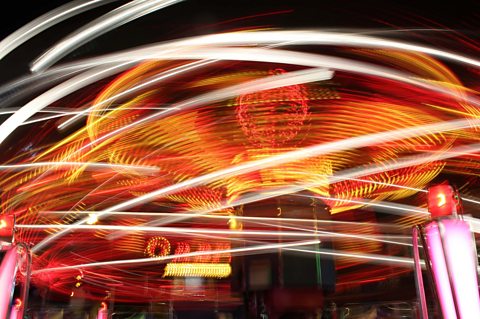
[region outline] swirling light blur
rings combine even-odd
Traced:
[[[52,66],[79,46],[126,23],[181,1],[156,1],[131,1],[99,17],[49,48],[30,68],[36,73],[0,87],[5,94],[32,85],[27,100],[13,107],[13,99],[0,100],[3,115],[11,114],[0,126],[0,146],[7,151],[0,168],[3,212],[16,215],[18,240],[30,244],[34,254],[34,283],[67,295],[71,294],[79,271],[85,271],[81,286],[89,286],[88,298],[104,299],[105,287],[116,286],[116,297],[127,302],[136,299],[139,286],[146,289],[169,282],[171,276],[201,276],[218,278],[222,290],[230,289],[223,280],[231,274],[230,256],[270,252],[281,249],[336,258],[337,269],[347,274],[339,279],[338,287],[347,286],[352,277],[348,270],[365,263],[381,263],[400,268],[395,271],[378,270],[376,280],[409,272],[414,264],[404,249],[410,245],[403,231],[428,217],[423,204],[425,185],[447,176],[462,177],[460,188],[465,192],[479,184],[478,137],[480,99],[475,88],[464,85],[463,77],[479,70],[480,61],[443,48],[351,32],[332,32],[320,30],[255,30],[220,33],[176,39]],[[44,15],[0,42],[0,59],[15,52],[19,45],[63,20],[112,1],[73,2]],[[314,210],[318,201],[328,205],[328,220],[310,216],[244,215],[244,208],[289,194],[301,202],[303,211]],[[154,291],[149,296],[153,301],[168,297],[200,299],[192,294]],[[307,248],[321,241],[335,241],[335,249]],[[195,251],[188,242],[193,238],[212,240]],[[12,143],[20,129],[28,131],[28,142]],[[371,210],[389,214],[389,223],[379,223]],[[218,299],[213,290],[200,298]],[[215,242],[230,246],[216,250]],[[329,56],[317,52],[328,47]],[[83,240],[76,236],[79,232],[89,237]],[[149,273],[148,284],[142,275]]]

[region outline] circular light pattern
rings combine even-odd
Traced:
[[[147,245],[145,249],[145,254],[149,257],[154,258],[163,257],[169,255],[171,250],[170,242],[164,237],[158,236],[154,237],[153,237],[148,240]]]
[[[308,113],[308,104],[305,96],[306,92],[306,86],[302,85],[289,86],[242,95],[238,99],[236,110],[236,117],[242,129],[249,141],[258,146],[265,147],[278,147],[284,145],[295,137],[298,133],[306,120]],[[276,69],[269,72],[272,75],[285,73],[284,69]]]

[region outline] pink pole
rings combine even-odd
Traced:
[[[417,289],[418,294],[420,303],[421,319],[428,319],[428,312],[426,300],[425,291],[422,273],[422,268],[420,262],[419,250],[418,243],[418,228],[414,227],[412,232],[413,246],[413,250],[415,270],[415,274]]]
[[[9,248],[1,263],[0,268],[0,318],[7,318],[8,313],[12,305],[12,298],[17,267],[17,259],[18,255],[16,246],[11,246],[13,247]]]
[[[427,250],[431,263],[434,281],[437,289],[436,289],[444,319],[456,319],[457,317],[453,296],[450,285],[450,281],[441,239],[439,225],[434,221],[425,226]]]
[[[480,318],[480,299],[478,287],[477,272],[477,262],[476,251],[473,237],[467,222],[457,219],[442,219],[439,223],[446,263],[455,300],[460,318],[465,319],[476,319]]]

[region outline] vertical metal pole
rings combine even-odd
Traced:
[[[423,281],[422,270],[420,262],[419,250],[418,245],[418,237],[419,233],[418,231],[418,227],[414,227],[412,233],[413,254],[414,258],[414,266],[415,280],[418,299],[419,297],[421,319],[428,319],[428,312],[425,293],[425,289]]]

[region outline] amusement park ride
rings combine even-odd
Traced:
[[[0,60],[8,69],[29,66],[29,74],[0,87],[0,140],[2,144],[0,192],[0,319],[19,319],[39,314],[51,317],[57,310],[66,319],[89,313],[89,318],[107,319],[131,318],[134,306],[152,316],[184,319],[253,318],[281,319],[299,309],[306,315],[337,313],[359,303],[360,319],[375,311],[379,318],[391,318],[392,304],[400,300],[411,318],[480,318],[476,246],[472,230],[480,223],[475,207],[480,188],[479,140],[480,120],[478,85],[480,42],[447,29],[431,31],[420,25],[413,29],[367,32],[363,29],[290,28],[282,22],[296,16],[301,23],[310,14],[315,26],[321,14],[334,17],[330,10],[318,9],[319,4],[296,9],[275,5],[276,10],[261,12],[258,7],[232,2],[228,13],[218,12],[218,24],[200,25],[195,21],[205,2],[166,0],[129,2],[112,11],[102,11],[83,27],[86,11],[114,1],[75,1],[33,21],[0,43]],[[123,24],[147,15],[151,18],[123,29]],[[26,64],[17,65],[17,56],[35,54]],[[35,36],[53,37],[51,41],[25,42]],[[36,57],[43,44],[56,43]],[[172,13],[174,24],[160,24]],[[437,184],[448,179],[459,191],[447,184]],[[9,55],[17,46],[21,55]],[[465,203],[464,215],[459,192]]]

